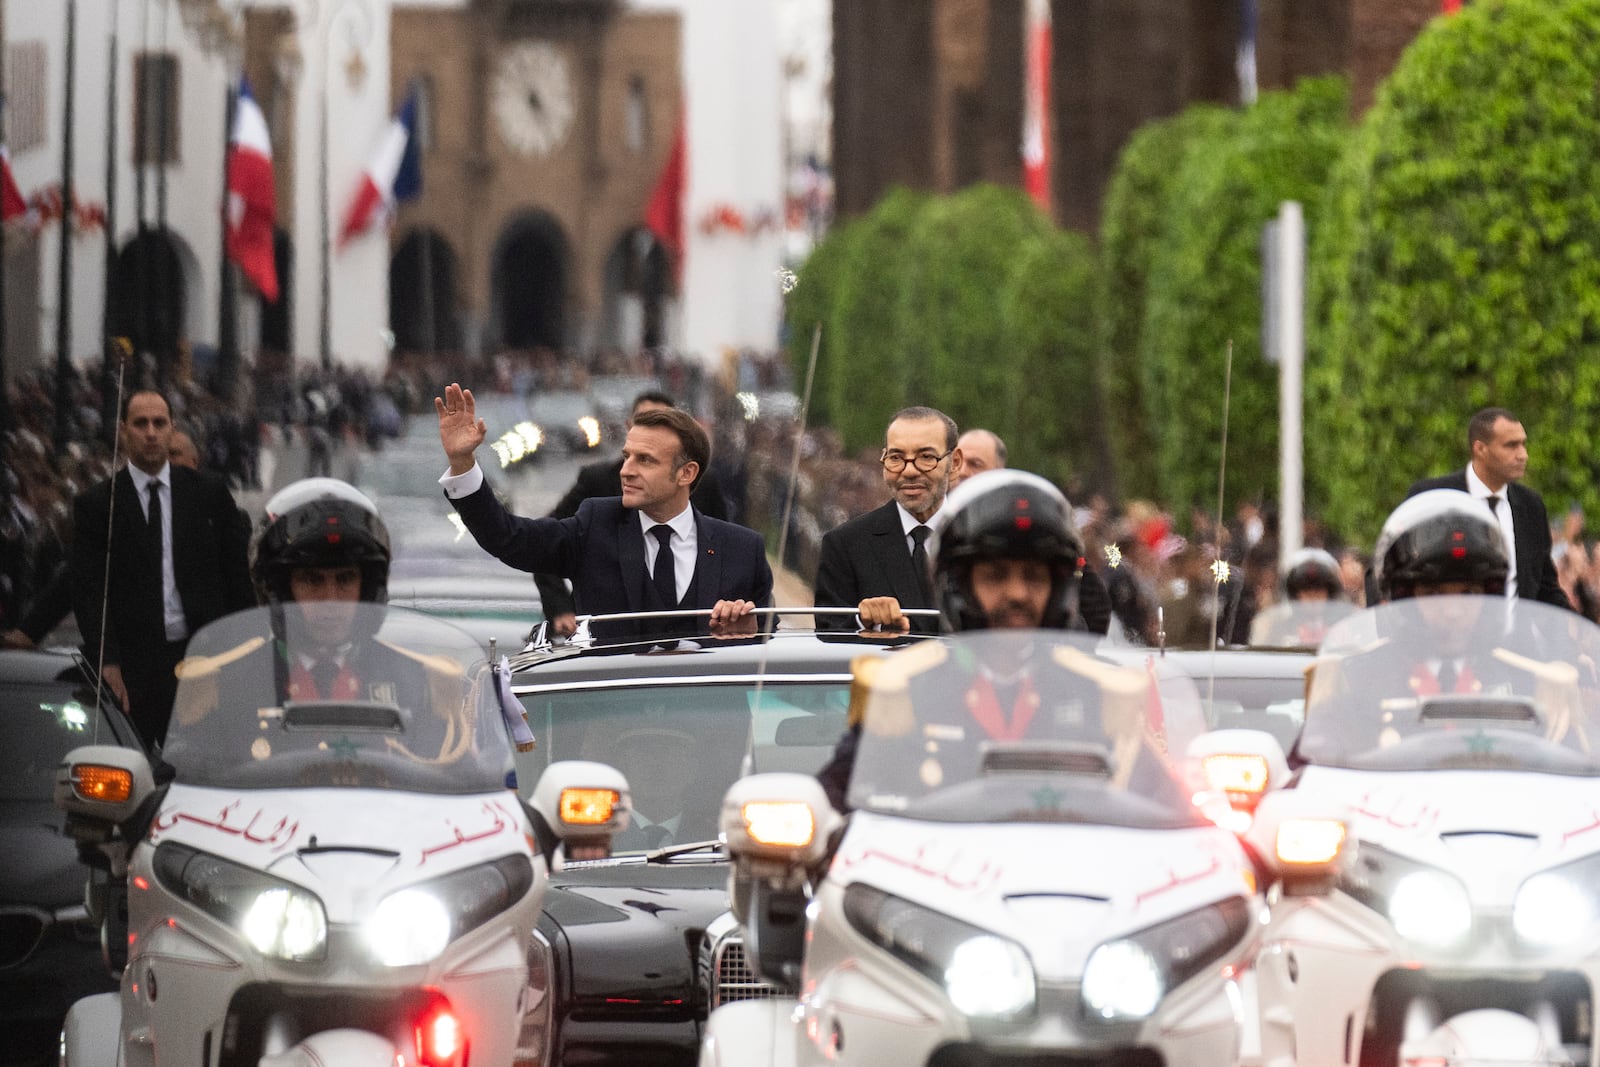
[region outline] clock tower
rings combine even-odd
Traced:
[[[401,206],[392,238],[390,301],[396,356],[594,351],[669,343],[677,297],[670,259],[644,226],[645,207],[670,154],[682,109],[680,16],[672,11],[631,9],[614,0],[465,0],[453,7],[395,0],[390,93],[398,101],[414,83],[423,98],[423,195]]]

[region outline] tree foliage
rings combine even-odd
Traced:
[[[1103,204],[1100,244],[1099,322],[1105,421],[1114,460],[1117,490],[1125,497],[1150,497],[1157,489],[1153,437],[1146,423],[1138,361],[1148,279],[1155,246],[1172,214],[1171,205],[1184,157],[1198,143],[1210,143],[1238,120],[1236,111],[1200,104],[1167,119],[1146,124],[1134,133],[1120,155]]]
[[[1323,312],[1308,373],[1308,470],[1317,476],[1311,499],[1338,529],[1367,544],[1410,480],[1463,465],[1465,421],[1473,410],[1491,404],[1510,407],[1524,420],[1534,446],[1533,480],[1554,500],[1599,508],[1591,428],[1600,414],[1600,110],[1600,0],[1489,0],[1430,26],[1416,39],[1382,89],[1330,192],[1332,224],[1317,286]]]
[[[1291,91],[1266,93],[1234,123],[1219,125],[1197,137],[1178,170],[1167,223],[1153,250],[1138,360],[1147,426],[1159,428],[1155,454],[1161,499],[1178,514],[1215,505],[1223,426],[1225,353],[1231,340],[1233,349],[1227,464],[1228,502],[1276,497],[1278,462],[1278,370],[1262,358],[1260,241],[1263,224],[1276,215],[1282,200],[1297,200],[1305,207],[1308,241],[1314,241],[1325,181],[1346,140],[1347,88],[1342,78],[1304,80]]]

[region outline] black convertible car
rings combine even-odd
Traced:
[[[57,767],[70,749],[92,743],[139,746],[135,732],[121,712],[110,708],[108,696],[97,711],[94,687],[74,657],[64,653],[0,650],[0,857],[0,1026],[0,1065],[56,1063],[61,1023],[70,1004],[81,997],[117,989],[102,953],[99,924],[91,920],[85,906],[86,867],[79,863],[75,844],[60,833],[64,817],[51,803]]]
[[[633,825],[616,838],[610,859],[568,864],[552,880],[537,935],[544,1000],[524,1028],[526,1060],[547,1064],[690,1064],[696,1061],[702,1023],[717,1002],[773,994],[746,967],[737,928],[726,915],[728,865],[717,837],[719,808],[728,786],[744,773],[770,771],[813,773],[825,763],[846,726],[851,662],[858,655],[888,655],[911,639],[883,640],[782,629],[766,639],[678,642],[672,647],[572,645],[529,649],[511,661],[513,691],[521,700],[539,747],[518,757],[518,780],[528,789],[551,760],[586,759],[612,764],[627,776],[633,796]]]

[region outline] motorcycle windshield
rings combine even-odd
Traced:
[[[1271,648],[1314,649],[1318,647],[1335,624],[1359,610],[1348,601],[1329,601],[1302,600],[1279,603],[1259,613],[1252,620],[1248,644],[1253,647]]]
[[[479,643],[461,630],[431,617],[384,605],[325,601],[256,608],[221,619],[193,635],[178,671],[179,684],[163,756],[182,783],[231,789],[342,787],[448,794],[477,793],[503,788],[513,755]]]
[[[1355,614],[1334,627],[1322,644],[1313,669],[1298,755],[1308,763],[1374,770],[1484,769],[1600,776],[1600,733],[1595,718],[1600,691],[1595,670],[1600,661],[1600,629],[1580,615],[1537,602],[1493,596],[1428,596],[1399,601]]]
[[[1146,828],[1176,828],[1201,824],[1180,777],[1178,762],[1191,739],[1203,728],[1202,710],[1193,683],[1185,676],[1148,664],[1124,667],[1095,657],[1093,639],[1060,631],[984,631],[928,643],[868,664],[852,698],[863,724],[848,797],[853,807],[913,818],[962,823],[1025,822],[1092,824]]]

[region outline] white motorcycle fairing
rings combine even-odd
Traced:
[[[927,1064],[954,1067],[1004,1061],[1087,1063],[1105,1060],[1230,1067],[1239,1061],[1248,994],[1238,984],[1257,948],[1261,907],[1250,862],[1235,836],[1199,816],[1172,751],[1184,751],[1199,708],[1191,682],[1095,660],[1082,638],[1057,632],[986,631],[896,656],[873,677],[849,793],[853,811],[824,876],[813,880],[796,999],[724,1006],[712,1013],[702,1051],[702,1067],[755,1064]],[[1007,728],[981,706],[988,673],[1008,672],[1021,718]],[[778,869],[759,854],[745,864],[736,855],[734,888]],[[724,817],[761,806],[755,778],[724,808]],[[729,841],[736,850],[761,831],[753,823]],[[762,923],[759,894],[746,910],[747,923]],[[766,936],[757,925],[746,949]]]
[[[1546,1051],[1521,1063],[1595,1063],[1594,1012],[1600,967],[1600,710],[1600,628],[1570,612],[1501,597],[1442,596],[1403,600],[1353,617],[1330,634],[1319,655],[1297,751],[1304,763],[1291,787],[1308,808],[1343,814],[1351,832],[1335,882],[1297,896],[1275,886],[1257,967],[1261,1063],[1274,1067],[1303,1063],[1392,1067],[1414,1052],[1430,1065],[1493,1061],[1493,1044],[1514,1043]]]

